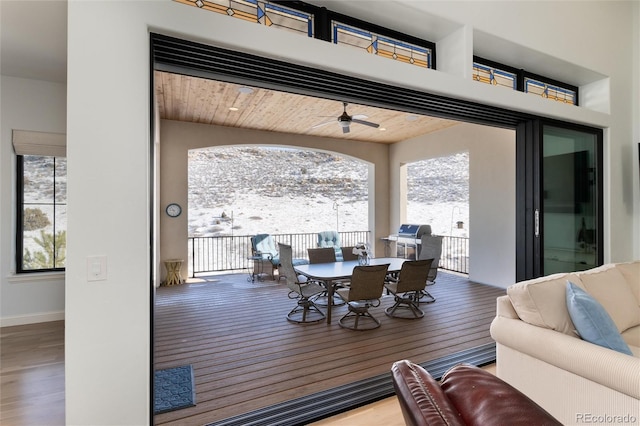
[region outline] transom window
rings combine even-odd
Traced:
[[[421,47],[380,35],[375,33],[334,21],[333,20],[333,30],[332,39],[335,44],[344,44],[364,50],[369,53],[395,60],[427,68],[432,68],[432,53],[431,49]]]
[[[510,88],[517,91],[517,76],[515,73],[506,71],[495,67],[493,67],[476,62],[473,62],[473,80],[488,84],[501,86]]]
[[[226,15],[232,17],[268,26],[272,26],[287,30],[304,34],[309,37],[313,37],[313,15],[280,5],[273,4],[269,2],[253,0],[173,0],[181,3],[191,5],[206,10]]]
[[[345,45],[382,57],[425,68],[435,68],[435,43],[420,39],[328,10],[299,1],[222,0],[174,0],[174,1],[243,20],[286,30],[338,44]]]
[[[496,86],[506,87],[551,100],[578,105],[578,87],[565,83],[556,81],[546,77],[533,74],[521,69],[517,69],[512,67],[482,58],[474,56],[473,69],[473,79],[479,82]]]

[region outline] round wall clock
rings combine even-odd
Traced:
[[[176,203],[171,203],[167,205],[166,210],[166,214],[171,217],[177,217],[181,214],[182,210],[180,205]]]

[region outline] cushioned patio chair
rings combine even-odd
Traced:
[[[383,290],[389,264],[382,265],[362,266],[355,266],[351,279],[350,287],[336,290],[339,295],[348,305],[348,312],[339,321],[339,326],[354,330],[368,330],[380,327],[380,321],[370,314],[368,310],[371,306],[376,307],[380,305],[380,299],[382,296]]]
[[[336,231],[322,231],[317,234],[317,247],[330,247],[334,248],[337,261],[342,261],[341,240],[340,234]]]
[[[254,258],[254,262],[259,262],[258,268],[253,269],[264,272],[270,271],[271,278],[275,280],[275,272],[278,268],[280,264],[280,259],[279,254],[274,237],[269,234],[258,234],[251,237],[252,255]],[[293,265],[299,265],[308,263],[307,259],[297,258],[293,260]]]
[[[274,237],[269,234],[258,234],[251,237],[252,255],[254,258],[254,262],[261,264],[255,269],[264,272],[269,271],[273,280],[275,276],[275,271],[279,264],[279,256]]]
[[[424,317],[424,313],[419,307],[420,300],[423,296],[422,292],[424,291],[432,259],[427,260],[405,261],[396,279],[388,281],[385,285],[386,289],[394,295],[395,302],[393,306],[386,308],[385,313],[389,316],[399,318],[415,319]],[[432,298],[432,303],[436,300]]]
[[[295,271],[292,260],[292,250],[291,246],[279,243],[280,263],[280,276],[285,278],[286,284],[290,291],[288,297],[292,299],[297,299],[297,306],[292,309],[287,316],[288,321],[299,323],[315,323],[321,321],[325,318],[325,314],[319,309],[311,299],[314,296],[325,291],[324,287],[314,282],[307,282],[305,276],[299,276]]]

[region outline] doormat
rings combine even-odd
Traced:
[[[195,406],[195,386],[193,370],[191,365],[177,367],[155,371],[154,394],[154,414],[158,414],[185,408]]]

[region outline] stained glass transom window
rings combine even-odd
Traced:
[[[564,88],[537,80],[529,78],[524,78],[524,92],[552,100],[576,105],[576,92],[572,90]]]
[[[497,86],[501,86],[510,88],[517,91],[517,78],[516,74],[475,62],[473,63],[473,79],[480,82]]]
[[[286,30],[307,35],[309,37],[313,37],[313,15],[308,13],[288,8],[280,5],[272,4],[266,1],[248,0],[174,0],[174,1],[240,19]]]
[[[352,46],[366,51],[369,53],[426,68],[432,68],[432,53],[431,49],[414,45],[388,37],[379,35],[365,30],[333,21],[333,30],[332,39],[333,43]]]

